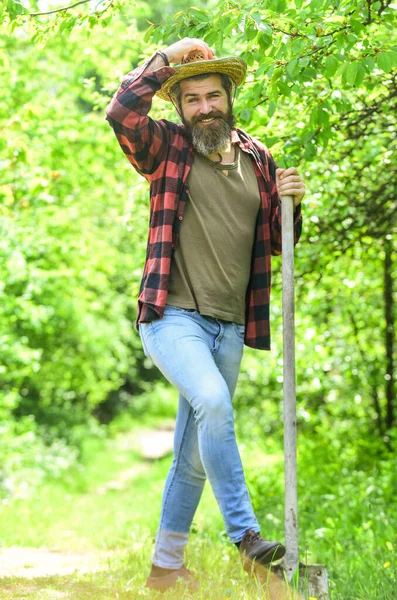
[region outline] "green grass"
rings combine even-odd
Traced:
[[[255,581],[248,578],[241,565],[236,548],[228,541],[217,505],[207,484],[196,518],[186,553],[186,564],[196,572],[201,584],[201,591],[193,595],[181,589],[161,594],[147,590],[144,586],[151,560],[155,532],[158,522],[163,486],[170,462],[170,457],[155,461],[142,461],[134,445],[136,430],[118,435],[113,441],[87,442],[84,453],[85,466],[70,472],[61,483],[49,483],[41,488],[30,498],[15,500],[0,507],[1,546],[44,547],[64,552],[72,552],[87,556],[97,553],[98,558],[95,572],[32,578],[11,576],[0,581],[0,598],[39,600],[58,598],[93,600],[151,598],[175,599],[180,597],[210,600],[259,598],[263,595]],[[300,516],[302,559],[306,553],[310,563],[321,562],[327,564],[333,600],[397,600],[396,551],[396,516],[390,495],[388,473],[359,471],[347,473],[331,469],[328,458],[318,453],[316,465],[306,465],[301,475]],[[256,448],[242,444],[241,449],[254,504],[264,534],[271,539],[282,538],[283,530],[282,483],[282,462],[280,453],[268,457]],[[121,476],[128,470],[128,478]]]

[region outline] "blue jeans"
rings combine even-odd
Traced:
[[[243,469],[235,437],[232,399],[237,382],[243,351],[245,326],[231,322],[203,316],[198,311],[166,305],[163,318],[147,323],[140,323],[139,330],[145,355],[149,357],[167,379],[179,392],[179,404],[175,430],[173,461],[166,482],[163,496],[160,522],[156,537],[153,564],[165,568],[176,569],[183,565],[184,552],[193,518],[201,497],[205,482],[208,478],[222,515],[227,533],[232,542],[240,541],[248,528],[259,532],[259,526],[252,507],[244,476]]]

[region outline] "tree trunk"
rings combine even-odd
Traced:
[[[394,372],[394,329],[393,282],[393,262],[392,258],[393,248],[393,239],[385,239],[384,277],[384,296],[385,318],[385,338],[386,360],[386,382],[385,386],[386,402],[386,428],[391,429],[394,423],[394,385],[395,381]]]

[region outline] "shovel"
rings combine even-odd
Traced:
[[[282,267],[283,341],[283,384],[284,406],[284,451],[285,473],[285,538],[286,552],[284,558],[270,569],[254,564],[251,568],[251,574],[256,576],[264,587],[266,600],[329,600],[327,569],[323,564],[309,565],[299,562],[298,531],[297,472],[296,449],[296,411],[295,366],[294,313],[294,217],[293,196],[283,196],[282,201]],[[298,592],[290,584],[294,576],[298,576]]]
[[[281,563],[272,571],[280,574],[290,583],[295,573],[299,572],[299,590],[303,598],[314,598],[318,600],[325,600],[329,599],[327,571],[325,565],[309,565],[299,562],[298,533],[297,469],[296,450],[296,402],[295,379],[295,348],[294,315],[294,221],[293,217],[294,209],[292,196],[283,196],[282,201],[282,295],[283,317],[283,385],[284,407],[284,451],[285,473],[285,537],[286,553]]]

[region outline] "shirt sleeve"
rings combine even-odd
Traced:
[[[153,96],[161,86],[175,71],[171,66],[165,66],[153,71],[150,66],[153,56],[145,64],[128,73],[123,79],[121,84],[111,101],[106,111],[106,119],[112,128],[121,147],[127,158],[135,169],[149,181],[165,158],[169,147],[172,143],[177,126],[165,120],[153,120],[148,115],[151,108]]]

